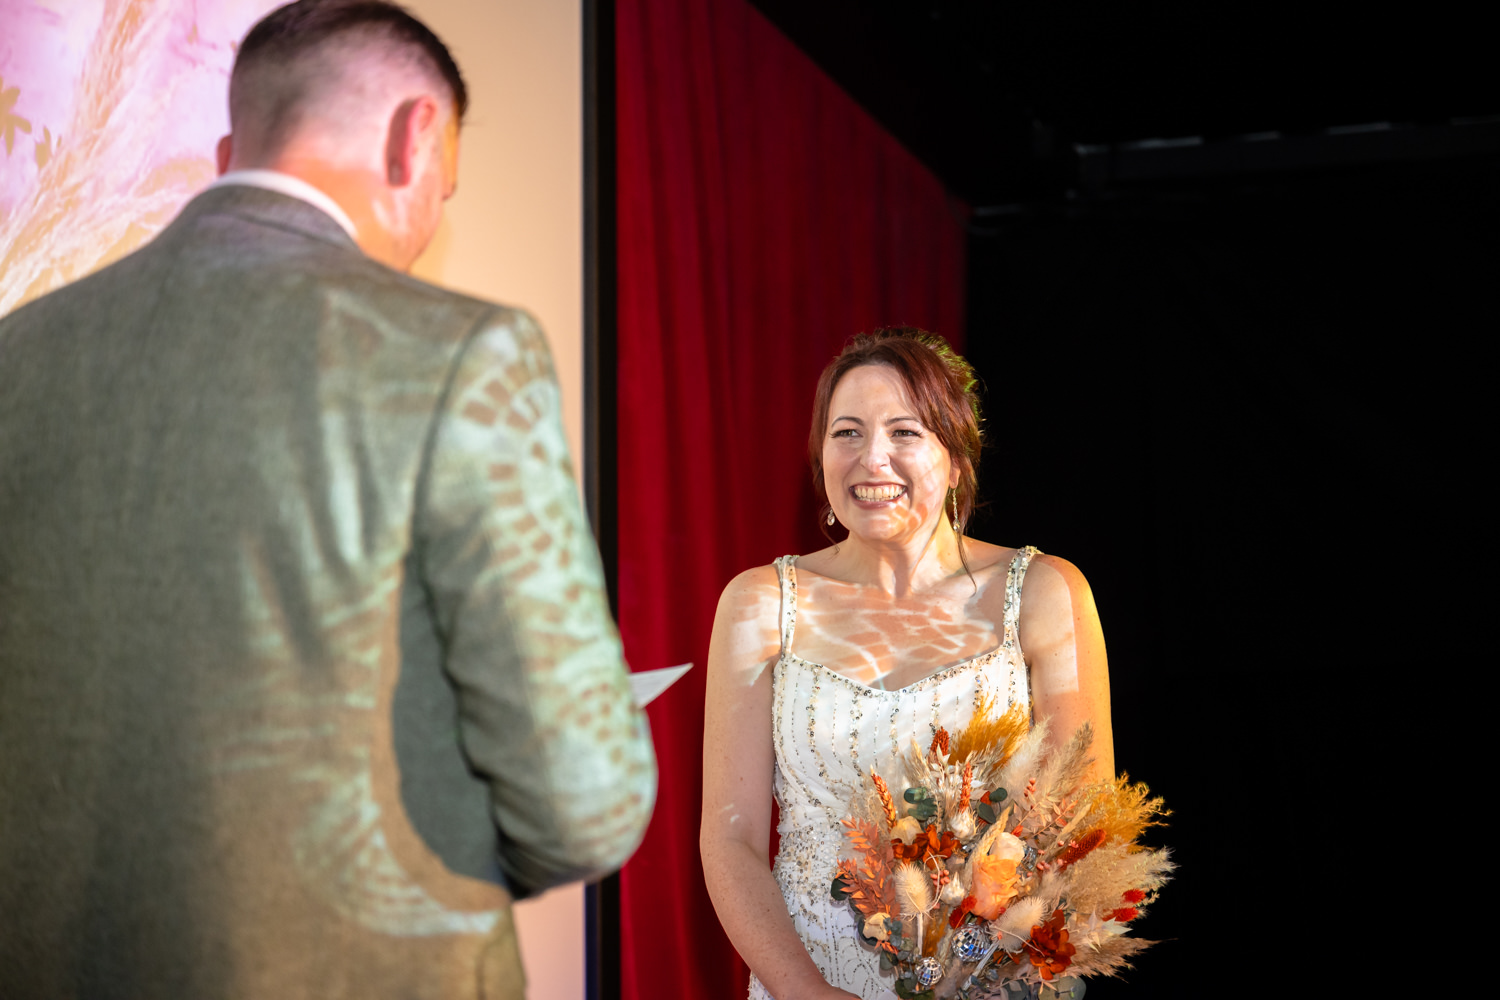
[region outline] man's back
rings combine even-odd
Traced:
[[[0,996],[440,997],[476,995],[481,976],[502,996],[521,985],[503,880],[523,891],[594,873],[623,861],[649,811],[653,777],[641,719],[628,709],[593,545],[578,513],[545,342],[527,316],[425,286],[363,257],[331,218],[292,198],[233,186],[206,193],[149,248],[0,322],[0,815]],[[596,789],[598,760],[623,754],[627,788]]]

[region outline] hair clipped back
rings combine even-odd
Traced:
[[[968,524],[977,498],[977,472],[982,442],[980,407],[973,368],[941,336],[911,327],[889,327],[855,336],[822,373],[816,391],[809,440],[809,451],[815,496],[822,501],[822,514],[826,515],[829,506],[825,486],[822,456],[833,393],[841,379],[856,367],[881,365],[893,368],[900,377],[921,423],[941,441],[960,477],[956,490],[960,522]]]
[[[408,58],[417,59],[433,77],[447,83],[457,119],[461,121],[468,106],[467,89],[458,66],[444,43],[424,24],[397,4],[378,0],[298,0],[274,10],[251,28],[239,47],[231,76],[230,105],[232,126],[239,128],[239,119],[251,114],[261,119],[270,143],[280,142],[295,125],[306,104],[317,97],[306,92],[306,79],[319,71],[320,58],[340,43],[369,38]]]

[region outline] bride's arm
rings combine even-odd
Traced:
[[[1114,776],[1114,758],[1107,659],[1101,625],[1089,585],[1079,570],[1066,560],[1041,554],[1034,558],[1024,579],[1020,619],[1020,642],[1031,671],[1032,696],[1037,717],[1050,719],[1052,741],[1065,742],[1083,721],[1091,721],[1094,730],[1092,778],[1101,779]]]
[[[703,806],[700,833],[700,848],[707,887],[721,923],[737,950],[776,1000],[811,998],[847,998],[853,995],[829,986],[807,953],[794,928],[781,893],[769,869],[769,835],[772,799],[772,669],[779,655],[779,586],[775,568],[767,565],[742,573],[729,584],[719,601],[709,653],[705,713]]]

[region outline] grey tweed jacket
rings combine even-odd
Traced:
[[[0,998],[35,998],[461,998],[523,995],[509,899],[618,867],[641,838],[655,798],[655,765],[644,717],[633,705],[591,535],[578,506],[548,350],[528,315],[425,285],[364,257],[332,219],[298,200],[251,187],[225,187],[199,195],[157,239],[128,258],[0,320]]]

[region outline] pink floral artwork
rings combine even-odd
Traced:
[[[212,179],[214,143],[228,130],[227,79],[239,38],[279,0],[0,0],[0,315],[131,252],[166,224],[189,198]]]

